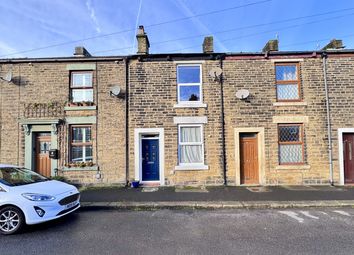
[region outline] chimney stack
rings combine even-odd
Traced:
[[[269,40],[262,50],[262,52],[274,51],[278,51],[278,40]]]
[[[136,36],[138,43],[138,49],[137,54],[144,55],[149,54],[149,49],[150,45],[148,37],[144,30],[144,26],[140,25],[138,29],[137,35]]]
[[[91,57],[91,54],[82,46],[77,46],[79,47],[75,47],[75,49],[74,56],[77,57]]]
[[[214,52],[213,41],[213,36],[208,36],[204,38],[203,45],[202,44],[203,48],[203,53],[212,53]]]
[[[343,46],[343,44],[342,40],[332,39],[326,46],[321,49],[324,50],[337,50],[342,49],[346,46]]]

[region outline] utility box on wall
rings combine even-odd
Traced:
[[[58,149],[52,149],[50,150],[49,151],[49,158],[54,159],[58,159],[58,154],[59,156]]]

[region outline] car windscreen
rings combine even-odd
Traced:
[[[17,186],[35,183],[37,182],[41,182],[49,180],[49,179],[25,168],[9,167],[2,167],[4,168],[0,168],[0,182],[6,185],[11,186]]]

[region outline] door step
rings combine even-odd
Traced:
[[[247,187],[246,189],[252,192],[258,192],[256,193],[267,192],[272,192],[272,190],[268,187],[262,186],[258,186],[256,187]]]
[[[156,192],[160,189],[157,187],[143,187],[141,191],[142,192]]]

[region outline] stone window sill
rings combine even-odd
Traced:
[[[63,170],[66,171],[96,171],[98,170],[98,166],[93,166],[91,167],[64,167]]]
[[[306,106],[308,105],[307,102],[275,102],[274,101],[273,106]]]
[[[65,106],[64,109],[66,111],[80,111],[95,110],[97,109],[97,106]]]
[[[276,170],[310,170],[311,168],[311,166],[309,165],[278,165],[277,167],[276,165]]]
[[[207,104],[201,103],[194,104],[182,103],[178,103],[180,104],[176,104],[172,107],[177,108],[207,108]]]
[[[175,166],[175,170],[187,171],[192,170],[208,170],[209,168],[209,166],[208,165],[204,165],[200,164],[202,165],[187,165],[179,166]]]

